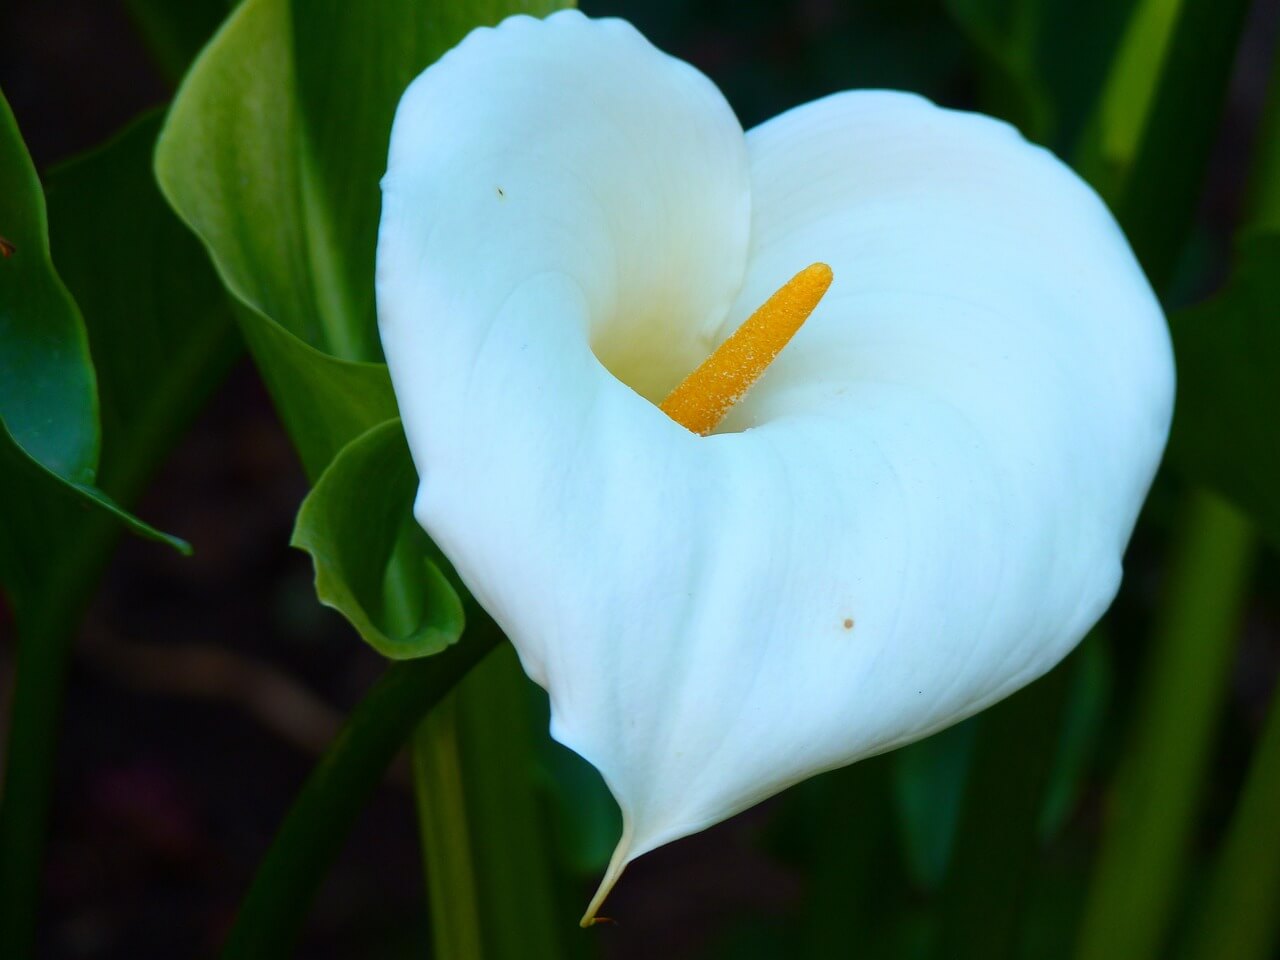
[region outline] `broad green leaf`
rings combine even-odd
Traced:
[[[83,310],[96,367],[104,442],[98,476],[101,486],[123,501],[136,499],[156,467],[229,368],[240,348],[229,300],[199,245],[163,202],[151,173],[151,158],[163,115],[157,111],[146,115],[105,146],[51,171],[47,185],[52,250],[64,279]]]
[[[7,243],[0,259],[0,418],[13,441],[51,472],[73,483],[92,483],[97,463],[99,436],[95,378],[86,335],[79,310],[53,267],[49,247],[45,203],[41,186],[7,102],[0,95],[0,235]]]
[[[389,375],[383,363],[342,360],[316,348],[252,307],[240,304],[237,312],[244,335],[310,478],[314,481],[345,444],[372,427],[398,415]]]
[[[150,158],[160,117],[151,116],[102,149],[49,175],[49,228],[54,256],[71,292],[81,304],[97,367],[104,435],[100,482],[111,495],[128,503],[139,492],[235,355],[237,344],[229,303],[197,243],[164,205],[151,174]],[[0,956],[31,956],[33,932],[66,650],[120,528],[119,509],[95,488],[58,481],[17,445],[0,423],[0,572],[14,600],[20,637],[0,821]]]
[[[95,484],[100,440],[97,385],[85,327],[79,308],[53,266],[44,194],[6,101],[0,95],[0,236],[5,237],[7,255],[0,256],[0,445],[7,468],[0,475],[0,578],[19,609],[48,600],[49,582],[65,562],[58,552],[88,511],[96,511],[138,533],[188,552],[185,542],[160,532],[129,514]]]
[[[192,67],[179,92],[157,150],[156,173],[171,204],[205,244],[227,286],[248,308],[240,314],[246,337],[312,478],[349,439],[396,414],[387,377],[381,366],[373,303],[373,266],[381,179],[393,110],[409,81],[477,24],[493,22],[513,12],[545,13],[564,5],[551,0],[454,3],[443,0],[384,0],[356,5],[330,0],[296,4],[286,0],[246,0],[230,17]]]
[[[28,608],[65,601],[53,586],[63,579],[64,554],[93,513],[144,537],[162,542],[189,556],[192,548],[180,538],[162,532],[135,517],[104,492],[91,484],[68,482],[29,455],[0,420],[0,500],[5,506],[0,512],[0,583],[9,595],[21,619]]]
[[[196,61],[179,90],[157,148],[156,174],[169,201],[206,245],[232,294],[314,347],[346,359],[376,359],[370,317],[347,314],[341,278],[333,273],[334,264],[344,259],[372,258],[372,249],[362,252],[354,244],[339,246],[331,196],[321,183],[303,119],[292,32],[292,6],[285,0],[249,0],[238,7]],[[358,142],[359,115],[342,118],[341,126]],[[366,188],[372,212],[377,210],[377,177]],[[370,48],[367,56],[377,60],[381,52]]]
[[[341,612],[372,646],[389,659],[408,659],[437,653],[456,641],[463,630],[463,613],[460,598],[431,557],[434,549],[411,515],[417,476],[398,420],[391,420],[354,439],[334,458],[304,502],[298,516],[291,544],[311,554],[316,568],[316,592],[323,603]]]
[[[1171,322],[1180,384],[1169,454],[1170,461],[1189,476],[1216,489],[1249,514],[1274,544],[1280,545],[1280,448],[1275,431],[1280,420],[1280,265],[1280,234],[1260,233],[1244,240],[1238,266],[1227,288],[1212,300],[1175,314]]]

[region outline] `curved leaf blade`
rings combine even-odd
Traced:
[[[389,130],[399,97],[411,79],[478,24],[496,22],[512,12],[547,13],[566,4],[557,0],[479,0],[464,5],[430,0],[383,0],[357,5],[328,0],[296,5],[288,0],[245,0],[195,61],[180,89],[156,149],[156,173],[168,202],[205,244],[226,286],[248,308],[239,315],[247,340],[310,476],[315,479],[337,450],[364,431],[396,415],[389,379],[382,364],[373,307],[375,242],[380,209],[378,183],[385,166]]]
[[[333,460],[301,506],[291,543],[311,555],[316,569],[316,590],[321,602],[341,612],[371,646],[390,659],[410,659],[438,653],[456,641],[464,628],[462,601],[431,556],[433,547],[412,516],[411,507],[418,479],[397,419],[378,425],[347,445]]]
[[[153,110],[101,147],[56,168],[46,177],[51,246],[62,277],[82,309],[95,364],[104,441],[98,471],[98,485],[127,503],[139,495],[157,465],[241,350],[229,300],[198,243],[165,205],[151,175],[151,159],[163,114]]]
[[[387,368],[384,364],[341,359],[314,347],[277,322],[249,306],[241,305],[237,311],[241,329],[300,457],[308,477],[315,481],[344,445],[376,425],[399,415]]]
[[[7,100],[0,94],[0,234],[6,239],[5,254],[0,260],[0,417],[10,437],[34,460],[55,475],[73,483],[92,483],[98,458],[99,434],[96,386],[85,328],[78,308],[54,268],[49,247],[47,217],[43,191]]]
[[[85,323],[96,360],[106,441],[99,477],[109,496],[128,502],[138,494],[233,359],[237,344],[229,304],[196,241],[165,206],[152,179],[150,158],[160,117],[152,115],[97,151],[63,166],[49,175],[49,229],[53,251],[69,289],[85,310]],[[61,480],[31,458],[0,428],[0,576],[14,603],[19,636],[0,820],[0,956],[31,956],[67,648],[119,532],[119,521],[139,526],[100,491]]]
[[[8,104],[0,94],[0,228],[5,234],[8,254],[0,259],[0,447],[6,468],[0,476],[0,578],[18,607],[50,601],[48,583],[58,577],[58,545],[73,539],[83,510],[97,510],[138,534],[190,554],[187,542],[162,532],[132,515],[96,485],[100,438],[97,380],[81,310],[52,264],[49,235],[49,216],[43,191]]]

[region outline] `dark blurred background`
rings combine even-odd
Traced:
[[[77,645],[66,696],[41,926],[42,955],[54,958],[167,958],[211,955],[292,797],[344,715],[383,667],[379,658],[313,596],[309,559],[287,546],[295,511],[306,490],[302,472],[253,367],[242,359],[137,508],[142,517],[193,542],[197,554],[188,560],[136,538],[123,540]],[[978,106],[981,60],[938,0],[805,0],[794,2],[711,0],[583,0],[584,11],[627,16],[659,46],[697,65],[721,86],[746,127],[807,99],[850,87],[916,89],[948,107]],[[0,80],[39,168],[44,169],[99,143],[144,109],[164,103],[172,92],[117,0],[8,0],[0,9]],[[581,933],[616,958],[715,956],[731,940],[749,937],[806,895],[806,878],[771,853],[780,810],[775,803],[646,857],[632,868],[609,904],[624,926]],[[327,879],[297,956],[320,958],[426,957],[428,930],[416,824],[404,765],[392,770]],[[1190,298],[1220,276],[1241,197],[1249,141],[1261,104],[1280,2],[1258,3],[1233,83],[1185,285]],[[1222,818],[1276,675],[1280,613],[1273,601],[1259,602],[1250,614],[1217,774],[1225,786],[1208,816]],[[1137,597],[1155,588],[1157,548],[1139,540],[1128,565]],[[1137,651],[1115,651],[1117,710],[1132,687]],[[1086,792],[1072,816],[1088,831],[1097,803]],[[0,649],[0,678],[11,678],[12,646],[7,635]],[[568,926],[580,903],[566,904]],[[1150,510],[1163,509],[1159,490]]]

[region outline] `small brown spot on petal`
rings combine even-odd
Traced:
[[[854,620],[851,618],[845,618],[843,621],[843,626],[845,630],[851,630],[854,625]]]

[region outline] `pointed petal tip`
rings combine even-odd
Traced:
[[[631,858],[630,853],[632,845],[631,830],[625,829],[613,854],[599,886],[579,923],[580,927],[586,929],[602,922],[614,923],[613,919],[597,915],[599,910],[629,863]]]

